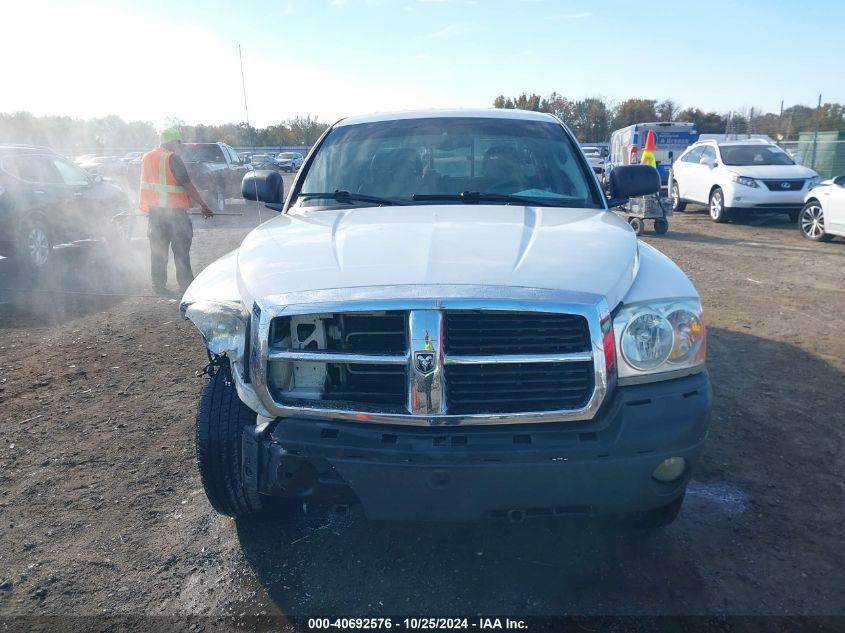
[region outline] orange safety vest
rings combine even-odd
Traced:
[[[173,153],[160,147],[147,152],[143,157],[142,161],[140,185],[140,208],[145,213],[149,213],[150,208],[155,207],[186,209],[191,208],[192,204],[185,188],[178,184],[170,168],[169,159]]]

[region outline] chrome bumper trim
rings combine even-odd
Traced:
[[[334,363],[359,364],[407,365],[409,361],[409,355],[370,354],[350,353],[327,351],[320,351],[281,349],[277,349],[270,347],[268,354],[268,361],[277,361],[313,362]]]
[[[593,359],[593,352],[579,352],[581,353],[541,354],[484,355],[445,355],[444,360],[445,365],[506,364],[529,363],[568,363],[589,361]]]

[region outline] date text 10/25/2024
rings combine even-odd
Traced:
[[[309,618],[307,624],[309,630],[328,630],[332,629],[349,630],[397,629],[412,630],[441,630],[446,629],[469,630],[473,629],[482,630],[524,630],[528,628],[524,620],[505,618],[428,618],[423,617],[398,619],[386,618]]]

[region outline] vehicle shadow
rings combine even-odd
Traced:
[[[824,587],[826,577],[845,566],[845,556],[839,545],[843,532],[838,514],[845,499],[834,472],[824,467],[803,470],[801,478],[794,475],[798,464],[836,464],[845,445],[843,429],[833,421],[837,389],[845,380],[844,373],[795,346],[738,332],[713,328],[709,329],[710,367],[715,397],[709,441],[678,521],[658,532],[642,533],[608,522],[541,523],[462,525],[369,522],[354,512],[346,516],[306,515],[281,523],[278,517],[237,521],[237,534],[245,557],[263,591],[284,615],[318,615],[597,614],[817,613],[834,611],[836,590]],[[827,438],[824,446],[796,437],[795,428],[805,429],[801,434]],[[797,386],[795,376],[813,377]]]
[[[55,248],[46,270],[34,273],[15,265],[13,261],[0,259],[0,325],[11,328],[56,325],[90,314],[103,311],[134,295],[149,292],[149,260],[148,247],[145,240],[132,240],[117,247],[95,241]]]

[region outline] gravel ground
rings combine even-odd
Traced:
[[[343,517],[307,514],[286,525],[271,519],[239,522],[215,514],[207,503],[195,468],[193,425],[205,356],[197,332],[179,317],[176,300],[152,296],[148,282],[146,240],[140,237],[116,257],[97,246],[63,251],[51,276],[35,287],[15,276],[6,262],[0,262],[0,284],[6,304],[0,312],[0,615],[199,615],[238,620],[252,615],[509,614],[692,614],[845,615],[845,559],[843,513],[845,325],[845,243],[814,244],[803,239],[785,217],[717,226],[701,210],[674,216],[667,236],[643,235],[688,272],[702,294],[709,331],[709,364],[716,395],[710,438],[678,521],[661,532],[647,536],[607,525],[534,523],[468,526],[369,523],[355,512]],[[257,221],[255,206],[231,204],[246,215],[197,223],[193,252],[196,271],[236,245]]]

